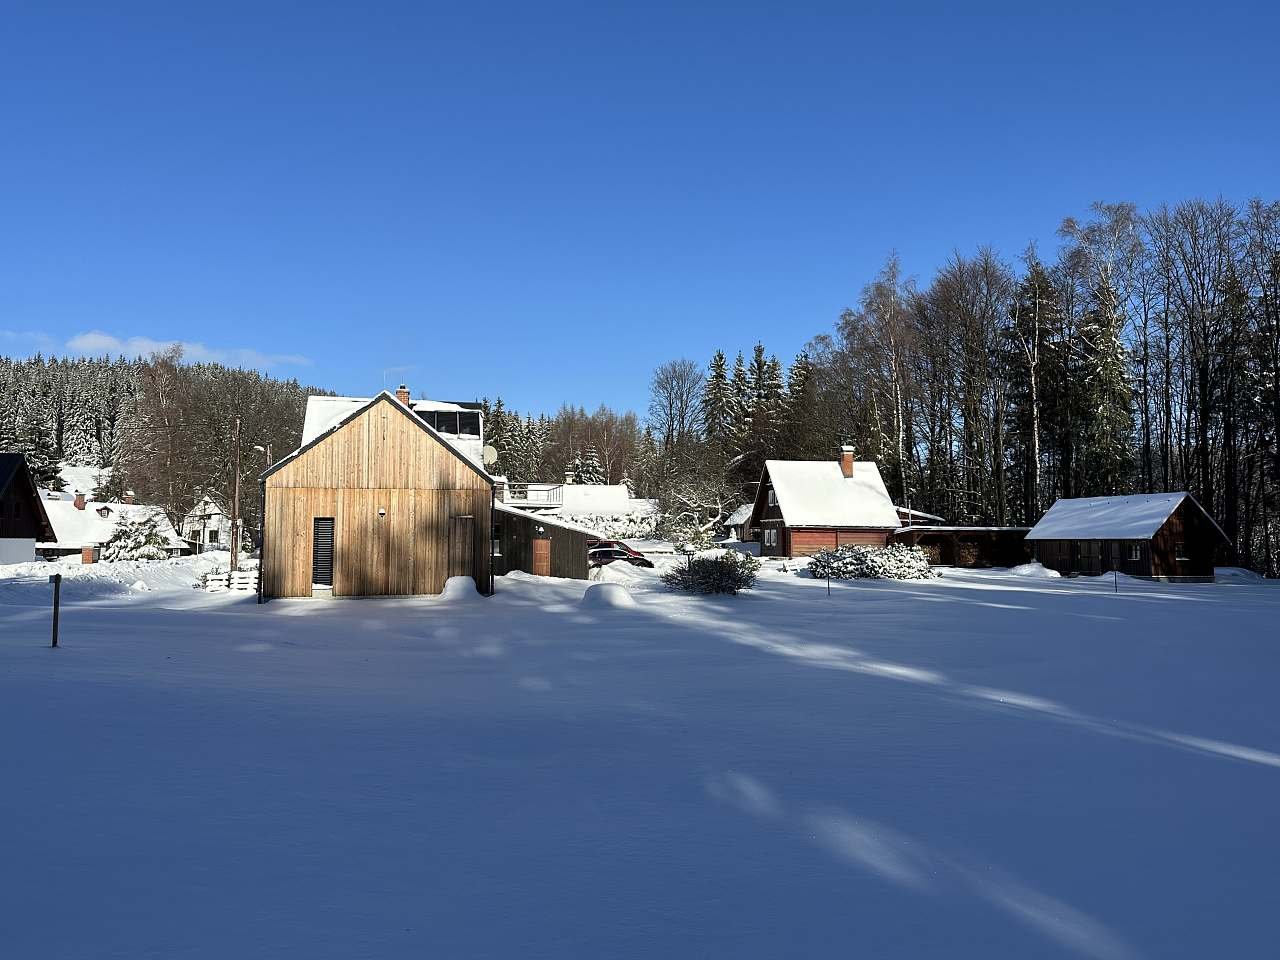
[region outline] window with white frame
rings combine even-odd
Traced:
[[[770,488],[768,492],[768,505],[773,506],[777,504],[777,500],[776,495],[774,489]]]
[[[1141,561],[1141,544],[1135,541],[1129,544],[1128,559],[1131,561]]]

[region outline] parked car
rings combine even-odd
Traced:
[[[631,547],[623,540],[589,540],[587,546],[589,551],[599,549],[615,549],[623,551],[633,557],[643,558],[643,554]]]
[[[654,568],[654,563],[636,552],[613,547],[602,547],[588,550],[589,566],[594,567],[603,566],[618,561],[626,562],[639,567]]]

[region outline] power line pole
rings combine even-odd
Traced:
[[[238,570],[239,551],[240,475],[240,446],[241,418],[237,416],[234,422],[234,456],[234,476],[231,523],[231,556],[230,569],[234,571]]]

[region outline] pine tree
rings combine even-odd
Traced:
[[[607,478],[604,473],[596,446],[593,442],[587,445],[586,451],[581,459],[578,471],[578,478],[576,482],[583,484],[604,484],[608,482]]]
[[[47,426],[37,419],[31,419],[20,428],[18,447],[25,457],[32,476],[38,486],[60,491],[65,486],[60,473],[60,463],[54,443]]]
[[[1123,342],[1124,317],[1119,308],[1115,292],[1105,273],[1094,296],[1094,306],[1087,316],[1082,330],[1084,382],[1083,397],[1086,415],[1081,454],[1087,494],[1112,495],[1126,491],[1131,481],[1134,425],[1129,353]]]
[[[121,515],[111,536],[102,548],[102,559],[108,561],[135,560],[162,560],[168,558],[167,541],[159,531],[157,518],[153,516],[136,518]]]
[[[702,399],[702,412],[704,436],[712,451],[721,456],[726,455],[731,443],[735,406],[724,353],[718,350],[711,360]]]

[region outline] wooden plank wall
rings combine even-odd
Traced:
[[[335,518],[334,596],[440,594],[449,571],[449,530],[452,517],[472,516],[470,548],[455,547],[455,556],[467,559],[480,591],[489,588],[491,488],[486,478],[437,441],[394,404],[382,401],[267,478],[265,514],[266,538],[262,586],[267,597],[311,596],[312,527],[315,516]]]
[[[496,574],[500,576],[515,570],[533,573],[533,542],[538,519],[499,511],[493,517],[494,526],[502,529],[498,539],[500,556],[494,559]],[[585,533],[553,526],[544,522],[544,526],[551,541],[551,577],[586,579],[588,575],[587,544],[592,537]]]
[[[808,556],[824,550],[846,545],[859,545],[884,546],[891,531],[847,528],[832,529],[826,528],[804,528],[797,527],[788,529],[789,537],[789,556]]]

